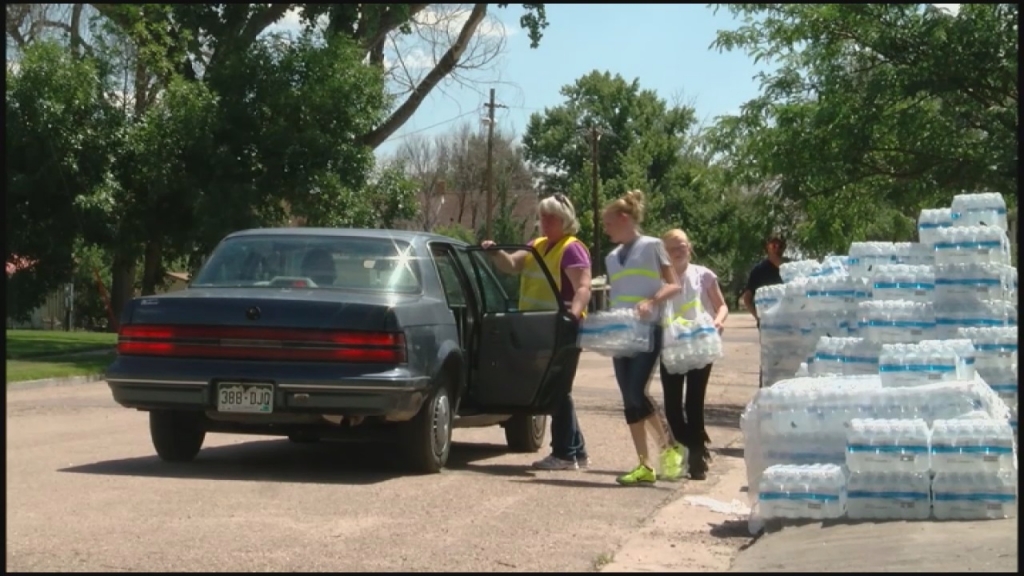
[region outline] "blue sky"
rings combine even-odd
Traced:
[[[560,88],[594,69],[620,74],[628,80],[639,78],[641,87],[656,90],[661,97],[671,100],[676,95],[695,106],[698,118],[710,122],[718,115],[735,113],[741,104],[758,95],[759,87],[754,75],[766,69],[741,52],[722,53],[708,49],[719,29],[734,29],[740,25],[726,10],[716,13],[705,5],[575,5],[547,4],[547,13],[550,24],[538,49],[531,49],[526,33],[517,24],[522,10],[516,5],[492,13],[506,29],[506,51],[491,71],[477,73],[474,78],[493,81],[472,87],[446,88],[444,93],[435,90],[413,116],[392,138],[378,149],[378,155],[389,155],[412,133],[431,135],[442,133],[467,120],[477,124],[490,86],[496,87],[496,101],[509,107],[496,112],[497,125],[518,135],[524,131],[530,114],[561,103]]]
[[[594,69],[620,74],[628,80],[639,78],[642,87],[655,90],[671,102],[676,95],[696,108],[698,119],[710,123],[718,115],[735,113],[741,104],[758,95],[759,87],[755,74],[766,69],[741,52],[721,53],[709,49],[719,29],[734,29],[740,25],[726,10],[715,11],[703,5],[575,5],[547,4],[549,26],[539,47],[531,50],[526,32],[519,27],[520,7],[514,4],[505,9],[492,8],[479,33],[490,41],[501,35],[506,43],[503,52],[488,69],[472,73],[470,86],[449,85],[431,92],[412,118],[378,149],[378,157],[393,154],[402,141],[414,134],[429,136],[444,133],[467,121],[479,126],[489,87],[496,87],[496,101],[509,107],[496,111],[497,126],[521,136],[530,114],[561,103],[560,88]],[[433,59],[414,42],[403,50],[409,65],[425,71]],[[293,16],[278,24],[279,29],[296,29],[298,20]],[[458,21],[450,26],[457,31]]]

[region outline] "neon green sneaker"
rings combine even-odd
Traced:
[[[686,455],[687,449],[679,444],[665,449],[661,454],[660,459],[661,475],[668,480],[678,480],[684,473],[683,464],[686,460]]]
[[[632,471],[617,478],[617,482],[621,485],[626,486],[631,486],[647,484],[653,484],[657,481],[657,476],[654,470],[642,463],[632,470]]]

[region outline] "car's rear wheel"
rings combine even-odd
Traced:
[[[452,424],[454,416],[453,403],[451,397],[451,387],[445,379],[439,383],[428,397],[417,416],[402,425],[401,449],[405,463],[410,470],[420,473],[438,473],[446,464],[449,456],[452,440]]]
[[[510,451],[521,453],[536,453],[542,448],[549,418],[545,415],[516,415],[507,421],[504,426],[506,440]]]
[[[189,412],[156,410],[149,413],[151,439],[158,456],[163,460],[169,462],[187,462],[193,460],[201,449],[206,433],[202,426],[202,412]]]

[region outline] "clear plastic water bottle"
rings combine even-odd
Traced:
[[[932,469],[936,472],[986,472],[990,473],[1011,472],[1015,469],[1014,442],[1012,429],[1007,421],[967,419],[936,420],[933,425],[931,450],[932,456]]]

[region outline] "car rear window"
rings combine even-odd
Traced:
[[[267,235],[263,236],[242,236],[226,239],[216,247],[191,284],[196,287],[289,287],[309,289],[362,290],[380,292],[414,293],[421,290],[418,264],[408,243],[391,239],[342,236],[295,236]]]

